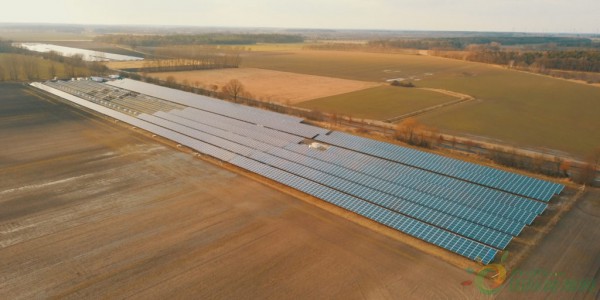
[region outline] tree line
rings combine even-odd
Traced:
[[[104,64],[97,62],[90,62],[84,61],[82,55],[77,55],[66,57],[57,52],[52,51],[47,53],[35,52],[20,48],[13,47],[11,41],[4,40],[0,40],[0,76],[0,80],[8,80],[15,81],[44,80],[51,79],[55,77],[75,77],[105,74],[108,70]]]
[[[240,66],[242,59],[239,51],[235,48],[229,49],[224,49],[219,47],[209,46],[172,46],[168,47],[159,47],[148,49],[154,59],[146,59],[141,68],[127,69],[127,71],[144,72],[158,72],[181,71],[209,69],[230,68],[236,68]]]
[[[386,39],[374,40],[369,42],[368,45],[373,47],[394,48],[404,48],[426,50],[463,50],[472,45],[480,45],[493,43],[497,43],[508,46],[523,46],[536,47],[540,49],[565,48],[600,48],[600,42],[596,42],[589,38],[565,37],[545,36],[524,36],[520,37],[512,36],[474,36],[472,37],[438,38]]]
[[[301,43],[305,40],[301,35],[289,34],[245,34],[223,33],[207,33],[205,34],[191,34],[183,35],[179,34],[167,35],[125,35],[121,34],[103,35],[95,38],[94,41],[116,44],[128,45],[132,47],[152,47],[168,45],[236,45],[264,43]]]
[[[600,72],[600,50],[566,50],[544,51],[519,51],[503,50],[500,43],[493,43],[481,45],[472,45],[467,48],[466,60],[503,65],[514,67],[528,68],[533,67],[541,70],[548,69],[590,72]]]
[[[548,73],[552,70],[587,72],[600,72],[600,50],[594,48],[580,49],[559,49],[555,46],[548,48],[553,50],[537,50],[512,48],[497,42],[493,42],[486,44],[472,44],[465,46],[460,42],[455,45],[451,41],[439,40],[402,40],[393,42],[387,41],[373,41],[366,44],[338,43],[330,43],[310,45],[306,47],[315,50],[369,51],[374,52],[398,52],[398,48],[406,53],[413,48],[413,55],[418,53],[416,49],[427,49],[431,55],[501,65],[542,73]],[[570,77],[574,75],[556,73],[557,77]],[[584,79],[589,76],[580,74],[574,77]]]

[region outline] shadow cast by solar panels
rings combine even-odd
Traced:
[[[414,237],[443,248],[472,260],[487,264],[544,211],[549,200],[564,189],[562,185],[416,150],[304,124],[302,119],[194,94],[131,80],[118,80],[106,84],[88,81],[50,82],[31,84],[36,87],[92,110],[130,124],[241,168],[250,171]],[[317,141],[324,146],[316,149],[302,142],[308,139]]]

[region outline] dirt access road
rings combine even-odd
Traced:
[[[23,299],[57,297],[72,298],[230,298],[328,298],[351,299],[361,298],[392,299],[402,298],[477,297],[479,292],[459,285],[470,276],[462,270],[404,244],[250,179],[166,146],[106,120],[93,116],[56,101],[39,99],[26,94],[20,85],[0,85],[0,138],[4,146],[0,150],[0,299]]]

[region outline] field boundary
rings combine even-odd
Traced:
[[[394,123],[410,117],[416,116],[435,110],[453,105],[459,104],[471,100],[475,100],[475,98],[469,95],[451,91],[447,90],[432,88],[417,88],[422,90],[426,90],[443,94],[458,98],[459,100],[444,103],[429,107],[416,111],[405,114],[395,117],[384,120],[383,122]]]

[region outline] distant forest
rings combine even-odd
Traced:
[[[306,46],[308,49],[323,50],[337,50],[391,52],[399,49],[406,50],[429,50],[431,55],[502,65],[515,68],[532,70],[542,72],[550,69],[568,71],[591,72],[600,72],[600,42],[595,42],[586,38],[558,37],[500,37],[468,37],[446,38],[398,39],[376,40],[370,41],[365,44],[347,43],[325,43]]]
[[[12,46],[12,41],[1,39],[0,40],[0,53],[6,53],[15,52],[17,49],[13,47]]]
[[[567,47],[572,48],[596,48],[600,49],[600,42],[595,42],[588,38],[564,37],[540,36],[517,37],[511,36],[498,36],[492,37],[483,36],[479,37],[469,37],[437,38],[405,39],[397,39],[377,40],[368,42],[370,46],[379,47],[405,48],[425,50],[463,50],[472,45],[478,45],[494,43],[498,43],[504,46],[520,46],[540,49],[546,49],[563,48]]]
[[[301,43],[305,40],[301,35],[281,34],[236,34],[214,33],[206,34],[178,35],[105,35],[97,37],[93,40],[100,42],[128,45],[132,47],[139,47],[137,46],[148,47],[174,45],[239,45],[263,43]]]
[[[497,42],[483,45],[472,45],[468,47],[466,56],[464,56],[465,60],[503,65],[520,68],[535,68],[539,70],[550,69],[573,71],[594,72],[600,72],[600,50],[569,50],[537,51],[518,51],[502,50]]]

